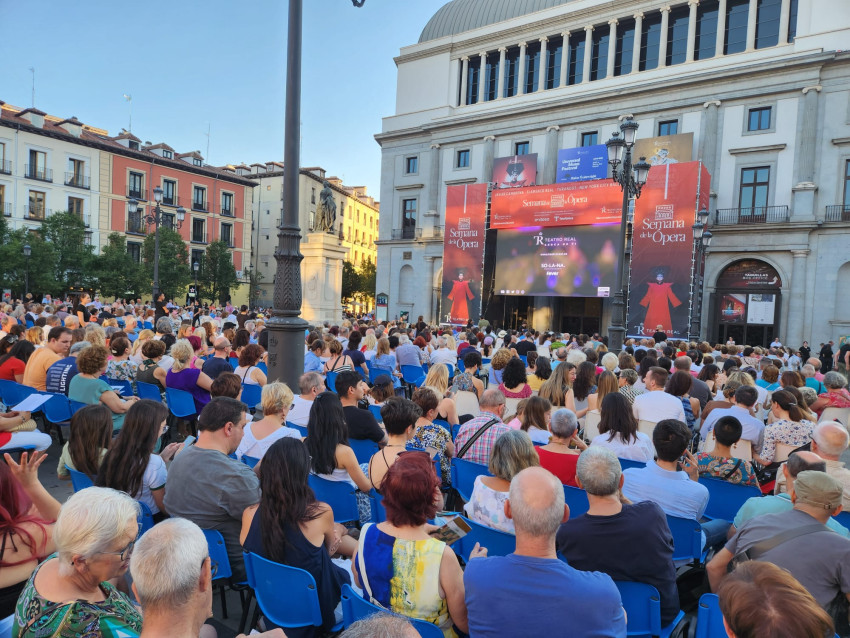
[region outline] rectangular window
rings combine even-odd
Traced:
[[[168,180],[164,179],[162,183],[163,197],[162,203],[166,205],[178,205],[176,195],[176,182],[172,180]]]
[[[69,171],[66,177],[66,184],[69,185],[82,188],[88,188],[88,184],[86,180],[85,171],[85,161],[71,158],[69,158]]]
[[[563,58],[563,37],[554,37],[549,39],[547,51],[545,86],[546,89],[557,88],[560,84],[561,67]]]
[[[486,55],[484,95],[484,101],[491,101],[496,99],[498,86],[499,60],[499,52]]]
[[[524,84],[526,94],[535,92],[538,86],[538,81],[540,72],[541,50],[540,42],[529,45],[527,48],[526,55],[525,79]]]
[[[585,51],[585,34],[582,32],[570,36],[568,42],[569,47],[568,70],[568,85],[573,85],[581,83],[583,79],[583,66]]]
[[[503,94],[504,97],[511,97],[517,95],[519,78],[519,55],[520,51],[519,47],[514,47],[506,50],[505,63],[505,84]]]
[[[163,213],[162,216],[161,227],[167,228],[171,230],[175,230],[175,215],[172,213]]]
[[[199,186],[193,186],[193,201],[192,208],[196,210],[207,211],[206,202],[206,188]]]
[[[128,143],[128,147],[129,149],[138,151],[140,148],[139,142],[133,140],[129,140]]]
[[[480,55],[469,59],[467,66],[467,87],[466,104],[475,104],[478,100],[480,73]]]
[[[402,238],[407,239],[413,239],[415,235],[417,210],[417,199],[404,199],[402,202]]]
[[[197,158],[193,158],[193,165],[196,166],[200,167],[203,166],[203,162],[202,159]]]
[[[660,12],[644,19],[642,29],[641,50],[639,68],[640,71],[650,70],[658,67],[659,59],[660,36],[661,30],[661,15]]]
[[[592,50],[590,76],[591,81],[605,78],[607,74],[608,46],[610,35],[610,26],[601,26],[595,28],[592,34]]]
[[[758,108],[750,109],[748,113],[748,131],[754,131],[767,130],[771,128],[771,117],[772,107],[760,107]]]
[[[518,142],[514,144],[515,155],[525,155],[529,154],[530,148],[530,142],[526,141]]]
[[[717,27],[719,7],[718,0],[702,0],[697,9],[697,20],[695,38],[695,52],[694,56],[695,60],[701,60],[710,58],[715,55]]]
[[[173,159],[173,152],[169,150],[163,149],[163,157],[167,159]]]
[[[84,200],[80,198],[72,197],[68,197],[68,202],[67,211],[78,216],[82,219],[84,211]]]
[[[659,122],[658,127],[658,136],[663,136],[676,135],[678,132],[678,120],[671,120],[669,121],[665,121]]]
[[[45,181],[49,181],[49,173],[46,164],[46,153],[33,150],[29,150],[29,163],[26,170],[26,176],[31,179],[35,179]]]
[[[221,193],[221,214],[224,215],[232,216],[235,214],[233,206],[233,193]]]
[[[126,246],[127,248],[127,252],[131,257],[135,263],[141,263],[141,244],[133,242],[127,242]]]
[[[632,70],[632,61],[634,46],[635,28],[635,24],[634,20],[624,20],[618,25],[617,34],[617,41],[615,50],[614,76],[628,75]]]
[[[457,151],[456,160],[456,168],[469,168],[470,164],[470,151],[467,149]]]
[[[34,219],[44,219],[46,210],[45,205],[46,194],[44,192],[34,191],[29,191],[29,200],[28,204],[27,217]]]
[[[146,200],[146,198],[143,190],[144,174],[130,171],[128,178],[128,197],[134,198],[138,200]]]
[[[581,146],[584,147],[597,145],[598,141],[598,131],[588,132],[582,133],[581,138]]]
[[[668,24],[668,41],[665,59],[668,66],[685,63],[687,55],[687,47],[689,16],[689,9],[687,4],[674,9],[670,12]]]
[[[725,39],[724,54],[732,54],[742,52],[746,49],[746,38],[749,4],[749,0],[728,0],[726,12]]]
[[[790,10],[788,30],[788,42],[793,43],[796,36],[796,32],[798,11],[798,0],[791,0],[790,5]]]
[[[843,205],[846,212],[850,206],[850,159],[845,162],[844,188],[843,191]],[[2,194],[0,192],[0,197]]]
[[[777,46],[779,41],[779,25],[782,0],[757,0],[757,15],[755,48],[759,49],[768,47]]]
[[[233,248],[233,228],[232,224],[227,224],[223,223],[221,226],[221,240],[226,243],[229,247]]]
[[[205,254],[203,250],[193,249],[191,252],[191,262],[192,268],[195,263],[199,263],[199,268],[203,263],[204,258]]]
[[[4,216],[10,216],[10,211],[7,210],[5,199],[5,185],[0,184],[0,213]]]
[[[202,243],[206,242],[205,227],[205,219],[192,219],[192,241],[195,242]]]
[[[414,174],[418,173],[418,156],[405,157],[405,174]]]
[[[740,196],[739,205],[742,215],[765,215],[768,202],[770,167],[743,168],[741,174]]]

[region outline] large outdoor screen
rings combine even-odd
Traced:
[[[499,230],[497,234],[495,281],[494,294],[507,295],[602,297],[612,295],[616,289],[616,277],[618,254],[616,247],[619,239],[620,224],[604,224],[545,228],[533,227]]]

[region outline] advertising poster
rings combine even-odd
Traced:
[[[633,161],[636,163],[640,157],[646,157],[647,162],[652,166],[661,166],[688,162],[692,161],[693,145],[693,133],[676,134],[636,140],[632,151]]]
[[[607,147],[603,144],[593,146],[564,149],[559,150],[556,179],[556,183],[561,183],[605,179],[608,175],[608,168]]]
[[[733,263],[726,267],[718,278],[716,285],[717,289],[731,289],[740,290],[760,288],[781,288],[782,283],[778,273],[772,266],[763,261],[751,259],[745,259]]]
[[[773,325],[775,316],[775,305],[776,295],[767,293],[755,293],[748,295],[747,314],[747,324],[764,325]]]
[[[480,319],[486,209],[488,188],[486,184],[456,185],[447,187],[443,266],[441,322],[465,326],[470,319],[475,324]]]
[[[700,186],[708,188],[707,172],[698,161],[652,167],[640,198],[636,201],[633,227],[627,335],[634,337],[649,337],[658,329],[675,339],[686,339],[688,335],[691,285],[693,270],[694,247],[692,226],[696,218]],[[705,179],[700,179],[704,172]]]
[[[743,324],[746,312],[747,304],[746,299],[746,295],[738,294],[725,294],[721,296],[720,307],[720,322],[727,324]]]
[[[605,223],[620,224],[623,195],[619,185],[609,180],[597,180],[540,186],[510,190],[494,190],[491,194],[490,229],[526,227],[553,227]]]
[[[492,181],[495,189],[506,189],[526,187],[535,185],[537,176],[537,153],[525,155],[517,155],[509,157],[497,158],[494,161]]]

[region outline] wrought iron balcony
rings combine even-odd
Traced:
[[[181,206],[181,199],[179,195],[168,196],[164,194],[163,196],[162,205],[169,206],[177,207]]]
[[[65,172],[65,185],[85,189],[90,189],[90,177],[82,174],[71,172]]]
[[[233,217],[237,216],[236,215],[237,208],[234,206],[229,207],[231,208],[226,208],[222,207],[220,214],[223,216]]]
[[[826,207],[826,214],[825,221],[830,222],[850,222],[850,204],[841,204],[837,205],[831,205]]]
[[[53,213],[51,209],[47,209],[43,206],[28,204],[23,204],[24,218],[29,220],[42,221],[48,216]]]
[[[129,186],[127,190],[127,198],[133,198],[140,201],[148,201],[148,190]]]
[[[416,231],[417,231],[416,227],[410,226],[400,229],[392,229],[392,240],[398,240],[415,239],[417,235]]]
[[[12,215],[12,204],[9,202],[4,202],[0,208],[1,210],[2,208],[2,213],[4,217],[11,217]]]
[[[744,208],[734,208],[718,209],[716,212],[716,224],[720,226],[735,225],[763,224],[770,223],[780,223],[789,221],[789,209],[787,205],[780,205],[778,206],[768,206]]]
[[[31,179],[48,182],[53,182],[53,170],[42,167],[28,164],[25,167],[25,177]]]
[[[127,228],[126,232],[130,234],[146,235],[146,225],[141,213],[137,212],[137,213],[128,215]]]
[[[192,205],[192,210],[204,212],[208,212],[208,203],[205,201],[199,201],[193,200]]]
[[[12,175],[12,162],[9,160],[0,160],[0,173]]]

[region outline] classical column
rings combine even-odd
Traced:
[[[797,141],[794,160],[796,177],[796,184],[792,188],[792,204],[791,209],[792,219],[796,221],[813,220],[816,216],[814,206],[814,199],[817,186],[814,182],[817,147],[817,139],[819,127],[819,93],[823,87],[817,85],[802,88],[803,97],[798,111],[797,126]]]
[[[467,55],[462,58],[461,81],[461,93],[459,101],[459,106],[468,104],[466,99],[468,87],[468,67],[469,59]]]
[[[592,48],[593,44],[592,39],[592,33],[595,28],[591,25],[585,27],[585,47],[583,63],[582,83],[586,83],[590,81],[590,72],[592,53]]]
[[[644,15],[641,11],[633,15],[635,22],[635,28],[634,41],[632,55],[632,60],[631,73],[637,73],[639,70],[640,56],[640,52],[642,40],[642,23]]]
[[[715,58],[724,55],[725,45],[725,30],[727,7],[727,0],[719,0],[716,37],[715,54]]]
[[[699,0],[688,0],[689,12],[689,16],[687,40],[686,62],[693,62],[695,55],[695,44],[697,17],[697,8],[699,4]]]
[[[563,42],[562,47],[562,55],[560,71],[559,86],[563,87],[567,86],[569,59],[569,44],[570,32],[566,31],[561,34]]]
[[[788,43],[788,32],[790,17],[790,8],[791,0],[782,0],[780,12],[779,31],[779,36],[778,45],[783,45]]]
[[[661,7],[661,21],[658,60],[658,68],[666,67],[666,63],[668,38],[670,6]]]
[[[537,87],[536,91],[541,91],[545,90],[547,63],[547,49],[548,37],[540,37],[541,50],[540,53],[540,60]]]
[[[609,36],[608,51],[606,75],[607,78],[614,77],[616,49],[617,31],[618,19],[612,19],[608,21],[609,27]]]
[[[555,125],[547,126],[546,133],[546,139],[544,163],[544,169],[542,173],[542,184],[551,184],[555,183],[557,167],[557,156],[559,148],[558,138],[559,134],[559,126]]]
[[[496,99],[502,99],[504,96],[505,68],[506,47],[501,47],[498,49],[499,53],[499,63],[497,75],[498,78]]]
[[[479,77],[478,94],[478,98],[477,102],[480,103],[484,101],[484,88],[485,84],[486,62],[487,53],[483,51],[480,55],[480,68]]]
[[[526,57],[527,45],[526,41],[519,44],[520,48],[519,58],[517,62],[518,66],[516,74],[517,78],[517,86],[516,95],[521,95],[525,94]]]
[[[439,208],[439,194],[441,179],[441,150],[439,142],[430,144],[430,161],[429,190],[428,213],[437,215]]]
[[[712,184],[717,184],[716,169],[717,147],[720,137],[718,126],[720,101],[715,100],[703,103],[703,108],[698,157],[709,172]],[[716,198],[716,190],[710,187],[710,198]],[[709,206],[710,211],[713,206]]]
[[[807,257],[810,251],[807,249],[791,250],[793,258],[787,320],[782,322],[786,344],[799,344],[805,339],[803,322],[805,304],[803,300],[806,296],[806,275]]]
[[[758,0],[749,0],[747,24],[746,43],[746,50],[750,51],[755,49],[756,32],[758,9]]]
[[[483,177],[482,182],[488,182],[492,181],[493,167],[494,163],[495,141],[495,137],[491,135],[488,135],[483,138],[484,144],[484,156]]]

